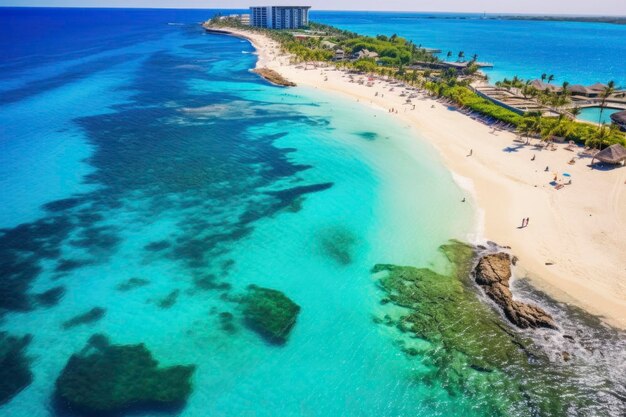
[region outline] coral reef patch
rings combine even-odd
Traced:
[[[250,285],[247,289],[247,293],[241,299],[241,303],[243,307],[243,313],[246,324],[255,331],[272,343],[279,344],[284,344],[287,340],[290,332],[296,322],[297,317],[300,311],[300,306],[295,303],[284,294],[277,290]]]
[[[195,369],[194,365],[161,368],[150,352],[143,344],[131,345],[111,345],[103,335],[95,335],[82,351],[71,356],[56,382],[55,398],[58,406],[68,409],[81,416],[111,416],[135,409],[163,410],[183,406],[192,391],[191,378]]]
[[[414,370],[416,382],[445,387],[452,398],[467,398],[471,404],[479,404],[484,415],[497,416],[522,415],[551,416],[570,416],[569,410],[578,410],[577,416],[597,416],[597,406],[602,403],[595,387],[585,386],[578,377],[579,370],[561,366],[563,361],[551,361],[545,350],[529,335],[510,326],[498,313],[482,300],[477,287],[470,278],[476,256],[473,246],[453,241],[439,248],[449,261],[449,272],[439,273],[430,269],[380,264],[375,266],[372,272],[384,294],[381,308],[390,312],[374,320],[382,325],[397,329],[399,337],[396,342],[407,355],[421,361]]]

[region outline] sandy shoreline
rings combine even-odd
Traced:
[[[278,45],[263,35],[233,30],[233,34],[251,41],[258,54],[257,68],[266,67],[274,70],[297,84],[341,94],[385,112],[392,108],[399,110],[392,116],[415,128],[419,136],[433,145],[439,152],[445,165],[456,175],[470,180],[474,196],[483,216],[484,238],[510,246],[519,259],[516,276],[528,275],[535,286],[559,300],[573,304],[602,317],[609,324],[626,330],[626,168],[607,170],[589,169],[590,158],[580,157],[578,151],[569,151],[561,144],[556,151],[541,150],[517,141],[514,132],[497,131],[441,103],[421,95],[405,106],[405,97],[400,97],[401,87],[390,92],[388,83],[376,80],[372,87],[351,82],[343,71],[290,65],[288,57],[280,54]],[[568,180],[561,174],[569,173],[573,182],[557,191],[551,184],[555,172],[561,180]],[[527,228],[518,228],[525,217],[531,218]],[[575,165],[567,164],[574,157]]]

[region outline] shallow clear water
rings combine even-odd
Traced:
[[[411,365],[385,332],[371,321],[380,297],[368,271],[377,262],[439,264],[436,247],[451,237],[466,238],[474,219],[471,205],[458,202],[463,194],[431,149],[382,111],[303,89],[288,90],[270,86],[248,71],[255,59],[247,42],[228,37],[205,35],[197,25],[167,25],[176,16],[158,15],[145,20],[146,40],[137,35],[132,42],[121,23],[116,37],[125,42],[96,38],[102,46],[95,52],[78,37],[75,51],[51,48],[47,63],[28,63],[16,57],[3,68],[2,138],[2,251],[28,288],[14,288],[15,303],[4,302],[3,331],[34,336],[27,353],[33,357],[34,382],[2,409],[11,416],[48,416],[54,381],[70,355],[81,349],[93,333],[105,333],[116,343],[144,343],[163,364],[195,363],[194,392],[180,415],[238,415],[253,412],[257,415],[382,415],[415,414],[425,407],[410,376]],[[284,347],[271,346],[237,322],[235,334],[221,330],[216,312],[238,310],[222,298],[225,293],[236,294],[252,283],[281,290],[303,308],[289,341]],[[60,326],[67,320],[96,306],[107,310],[98,322],[65,330]],[[61,286],[65,293],[57,305],[45,308],[34,303],[31,295]],[[133,276],[149,280],[149,285],[122,293],[116,287]],[[229,283],[231,290],[210,290],[198,282]],[[161,301],[176,290],[173,306]],[[84,19],[69,12],[65,19]],[[433,393],[445,398],[445,390]]]
[[[371,35],[396,33],[426,47],[441,49],[443,59],[450,50],[455,59],[461,50],[469,60],[476,53],[479,61],[494,63],[494,69],[483,69],[493,81],[519,76],[524,79],[538,79],[543,73],[554,74],[557,82],[568,81],[572,84],[591,84],[613,80],[620,86],[626,86],[626,41],[626,26],[599,23],[522,21],[480,19],[481,15],[471,14],[405,13],[393,12],[338,12],[312,11],[311,19],[360,33]]]
[[[406,311],[380,303],[384,296],[370,272],[375,263],[423,266],[444,272],[449,266],[436,248],[450,238],[474,239],[475,208],[441,163],[437,155],[417,133],[397,123],[387,112],[306,88],[285,89],[271,86],[249,71],[255,60],[250,43],[234,38],[205,34],[196,23],[212,14],[206,11],[42,10],[0,10],[3,21],[14,22],[0,37],[10,54],[0,67],[0,182],[1,331],[34,337],[26,349],[34,381],[0,408],[2,415],[24,417],[64,415],[54,407],[54,383],[70,356],[82,349],[93,334],[104,333],[116,344],[144,343],[162,365],[195,364],[193,391],[184,407],[174,413],[137,410],[133,415],[382,416],[485,416],[485,388],[476,392],[419,375],[451,371],[431,365],[425,356],[406,355],[401,349],[408,336],[373,319]],[[250,283],[280,290],[303,308],[285,346],[270,345],[245,325],[235,299]],[[611,393],[615,378],[605,370],[622,358],[608,348],[602,361],[583,361],[585,374],[597,376]],[[101,319],[64,329],[67,321],[98,306],[106,311]],[[233,313],[234,331],[224,330],[219,313]],[[608,402],[594,409],[622,410],[610,393]],[[128,287],[130,278],[143,278],[144,286]],[[40,295],[54,288],[58,297]],[[441,317],[443,327],[456,317]],[[412,337],[412,344],[428,344]]]
[[[578,115],[578,119],[591,122],[598,123],[605,123],[609,124],[612,123],[611,119],[611,115],[620,111],[615,109],[605,108],[603,110],[599,107],[591,107],[582,109],[580,114]]]

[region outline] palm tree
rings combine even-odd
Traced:
[[[588,138],[585,144],[595,148],[596,144],[601,151],[603,144],[610,144],[612,139],[616,134],[618,130],[617,125],[613,124],[609,126],[602,122],[598,130],[596,130],[592,136]]]
[[[555,78],[554,75],[553,76],[552,74],[548,76],[547,81],[549,85]]]
[[[615,91],[615,82],[613,81],[609,81],[607,85],[603,90],[600,95],[601,99],[600,109],[599,122],[601,125],[602,121],[602,117],[605,106],[607,100]]]
[[[458,62],[461,62],[464,58],[465,56],[464,51],[460,51],[458,55]]]
[[[526,144],[528,144],[530,139],[530,135],[535,135],[541,132],[542,120],[542,116],[541,112],[537,111],[535,112],[530,112],[526,114],[521,123],[518,127],[517,130],[520,134],[526,137]]]
[[[542,137],[546,140],[552,140],[556,137],[560,137],[566,139],[571,133],[573,129],[573,123],[562,115],[559,116],[556,122],[548,125],[542,130]]]
[[[547,73],[546,75],[545,73],[541,75],[541,81],[544,82],[545,82],[545,81],[547,77]]]
[[[570,113],[573,117],[575,119],[579,116],[582,110],[580,107],[576,106],[569,110]]]
[[[448,60],[450,59],[452,55],[452,51],[448,51],[447,55],[446,56]]]

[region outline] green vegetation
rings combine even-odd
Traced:
[[[534,346],[533,342],[509,327],[501,316],[480,299],[469,277],[474,255],[473,247],[454,241],[440,248],[450,262],[449,272],[443,274],[424,268],[389,265],[376,265],[373,270],[385,295],[384,303],[406,308],[399,314],[397,308],[391,308],[385,318],[376,321],[395,327],[404,333],[398,342],[408,357],[419,359],[421,366],[414,366],[415,380],[419,383],[444,387],[453,399],[467,398],[481,410],[481,415],[497,416],[524,415],[567,416],[570,409],[582,410],[594,401],[578,391],[572,379],[572,371],[552,364],[547,356]]]
[[[0,406],[7,403],[23,389],[29,385],[33,381],[33,376],[30,367],[30,360],[24,352],[31,340],[31,335],[20,337],[11,336],[6,332],[0,332]]]
[[[340,50],[348,57],[359,52],[365,50],[378,54],[378,59],[366,59],[362,60],[372,64],[372,69],[379,66],[400,68],[414,62],[435,62],[439,61],[434,55],[422,47],[395,34],[388,37],[384,35],[379,35],[375,37],[365,36],[331,26],[313,22],[304,30],[297,31],[289,30],[272,30],[241,25],[237,19],[229,18],[221,18],[217,16],[210,20],[209,24],[213,27],[237,27],[252,31],[259,32],[278,42],[283,49],[294,55],[299,62],[328,62],[335,58],[335,51]],[[366,65],[358,61],[353,62],[343,62],[347,66],[361,66]],[[299,35],[296,39],[295,34]]]
[[[247,293],[241,300],[245,321],[248,326],[271,342],[278,344],[282,344],[286,342],[289,334],[295,323],[300,310],[300,307],[281,292],[276,290],[250,285],[247,289]]]
[[[462,107],[468,108],[485,116],[513,125],[521,135],[528,137],[538,137],[544,140],[551,140],[556,137],[560,137],[593,147],[600,148],[616,143],[626,144],[626,139],[615,125],[608,126],[604,125],[597,126],[572,120],[563,116],[559,117],[543,117],[537,113],[529,113],[521,115],[498,105],[474,93],[467,85],[450,80],[442,80],[438,82],[428,82],[423,86],[436,96],[449,98]]]
[[[97,335],[91,338],[87,347],[80,352],[71,356],[56,383],[56,397],[60,404],[81,415],[89,416],[98,415],[114,415],[130,409],[142,407],[157,409],[180,406],[185,402],[192,389],[190,379],[195,369],[195,366],[174,366],[166,368],[160,368],[144,344],[132,345],[110,345],[105,336]]]

